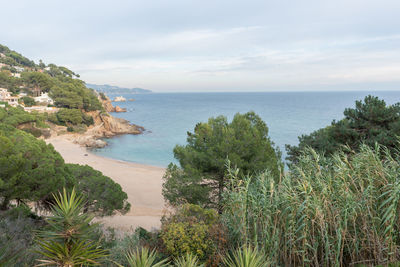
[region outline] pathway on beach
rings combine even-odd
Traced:
[[[165,204],[162,195],[162,179],[165,169],[157,167],[120,161],[102,157],[87,152],[85,148],[73,143],[64,136],[60,136],[46,140],[47,143],[51,143],[62,156],[66,163],[72,163],[84,165],[88,165],[108,176],[121,185],[122,189],[128,194],[128,200],[131,204],[131,211],[124,215],[118,215],[101,219],[105,226],[108,226],[125,231],[132,230],[139,226],[148,230],[161,227],[160,219],[164,212],[164,208]]]

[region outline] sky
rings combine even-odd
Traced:
[[[139,87],[159,92],[283,91],[340,90],[400,90],[400,0],[264,0],[201,0],[128,0],[98,1],[86,0],[52,1],[30,0],[10,1],[0,0],[1,14],[0,43],[37,62],[41,58],[44,62],[65,66],[80,74],[82,79],[89,83],[117,85],[123,87]]]

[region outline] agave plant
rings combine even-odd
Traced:
[[[267,260],[264,254],[264,253],[256,248],[251,248],[250,246],[246,246],[242,249],[238,249],[231,254],[233,255],[229,255],[223,260],[226,266],[231,267],[265,267],[270,266],[270,264]]]
[[[191,253],[187,253],[183,256],[181,256],[175,259],[174,264],[177,267],[204,267],[204,264],[201,264],[197,256]]]
[[[126,257],[130,267],[160,267],[169,266],[167,263],[168,259],[165,259],[161,261],[157,262],[157,256],[155,251],[154,250],[150,251],[146,248],[141,248],[140,251],[137,247],[135,251],[132,250],[127,253]]]
[[[82,197],[77,195],[74,188],[69,195],[65,189],[58,196],[54,195],[55,204],[52,207],[52,216],[47,219],[49,226],[49,230],[38,232],[36,241],[39,248],[37,251],[42,257],[36,266],[60,266],[64,267],[69,266],[87,266],[100,265],[99,261],[108,255],[107,251],[101,248],[95,243],[89,240],[89,234],[95,229],[95,224],[90,223],[94,217],[83,212],[84,208],[84,201]]]

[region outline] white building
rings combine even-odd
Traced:
[[[53,99],[48,96],[48,93],[41,93],[41,95],[37,97],[34,97],[35,102],[42,103],[50,104],[53,105],[54,103]]]
[[[10,106],[14,106],[14,107],[19,105],[18,102],[19,97],[15,97],[11,96],[10,92],[8,92],[8,90],[4,88],[0,88],[0,101],[3,102],[7,102]]]
[[[23,72],[25,69],[22,67],[17,66],[13,66],[17,71],[18,72]]]

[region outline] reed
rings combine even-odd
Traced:
[[[231,179],[230,189],[225,194],[224,220],[229,232],[230,243],[239,246],[250,244],[262,248],[272,265],[299,266],[338,266],[362,264],[386,264],[400,259],[399,238],[400,219],[399,215],[400,201],[400,173],[399,154],[392,156],[386,148],[377,145],[374,149],[363,145],[358,153],[338,153],[329,158],[320,155],[311,149],[307,149],[300,158],[299,162],[277,180],[267,172],[254,177],[248,177],[244,180],[237,177],[237,171],[229,169]]]

